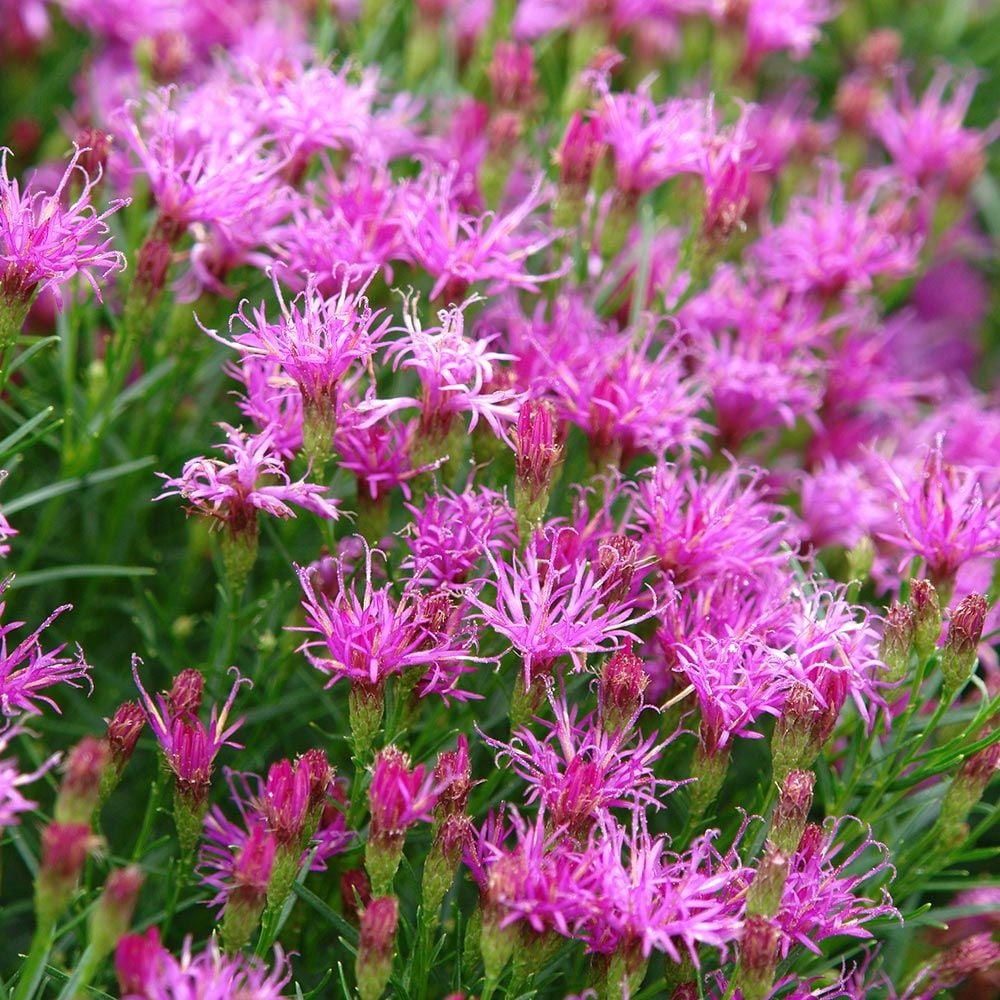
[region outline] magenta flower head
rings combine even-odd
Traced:
[[[822,164],[816,196],[798,196],[792,202],[784,221],[767,231],[750,251],[766,281],[778,283],[796,292],[813,294],[825,299],[867,291],[876,279],[899,280],[915,273],[922,239],[911,232],[911,199],[883,180],[869,178],[857,201],[848,199],[839,167],[831,161]]]
[[[21,786],[36,780],[52,768],[58,761],[58,755],[53,755],[33,772],[22,773],[17,762],[9,758],[0,759],[0,831],[18,823],[20,814],[35,808],[38,804],[25,798],[19,790]],[[0,753],[5,753],[12,739],[21,731],[15,727],[7,726],[0,734]]]
[[[350,371],[363,369],[369,364],[380,339],[388,328],[388,317],[379,322],[381,310],[373,311],[359,292],[350,293],[348,277],[344,277],[339,294],[328,298],[321,294],[314,276],[307,277],[305,290],[291,302],[286,302],[279,283],[279,267],[270,272],[280,312],[278,322],[269,322],[265,304],[251,309],[245,300],[230,321],[230,340],[226,340],[213,331],[205,330],[210,336],[248,356],[262,359],[280,366],[274,381],[289,381],[297,387],[303,402],[303,437],[307,455],[318,462],[329,456],[341,397],[340,385]]]
[[[230,440],[220,447],[229,461],[202,457],[187,461],[179,478],[160,473],[167,487],[155,500],[178,494],[190,504],[188,510],[210,517],[226,529],[222,548],[227,580],[234,591],[241,591],[256,559],[258,525],[257,518],[258,510],[280,519],[295,517],[292,504],[326,519],[336,520],[339,515],[334,501],[325,498],[326,487],[308,483],[304,478],[293,482],[275,449],[273,432],[269,429],[257,435],[248,435],[238,429],[222,424]]]
[[[832,19],[838,10],[832,0],[748,0],[748,2],[724,4],[727,11],[733,8],[746,11],[745,18],[746,45],[741,71],[751,76],[755,73],[761,59],[772,52],[787,51],[793,59],[800,60],[805,58],[820,36],[819,26]]]
[[[225,956],[214,937],[202,952],[194,953],[191,938],[186,939],[179,960],[162,947],[156,928],[150,928],[145,935],[134,934],[126,935],[119,941],[115,956],[115,965],[123,1000],[147,1000],[151,997],[175,1000],[197,996],[201,1000],[231,1000],[236,997],[245,997],[249,1000],[281,1000],[284,988],[291,978],[291,968],[279,947],[275,949],[274,968],[269,970],[259,957],[239,954]]]
[[[568,658],[576,671],[583,671],[587,654],[617,650],[625,639],[636,639],[631,629],[654,612],[641,613],[627,605],[606,603],[603,585],[604,576],[583,557],[562,566],[555,565],[553,559],[541,556],[542,548],[553,541],[536,533],[526,547],[523,560],[515,554],[503,562],[487,551],[497,595],[491,601],[467,591],[467,600],[478,609],[478,618],[510,643],[523,659],[523,684],[526,691],[535,678],[550,673],[561,656]]]
[[[908,559],[919,556],[925,560],[928,574],[936,587],[945,589],[945,600],[962,565],[978,557],[994,559],[1000,556],[1000,495],[994,475],[968,467],[949,464],[943,457],[943,437],[939,437],[928,451],[922,468],[903,478],[886,465],[900,529],[898,533],[883,533],[882,537],[903,549]]]
[[[972,74],[956,79],[949,67],[941,66],[935,73],[919,101],[907,84],[905,73],[898,74],[894,100],[882,103],[871,117],[871,130],[888,151],[897,169],[910,180],[924,188],[941,189],[960,196],[965,194],[984,168],[987,144],[998,135],[996,124],[984,132],[962,126],[978,82]]]
[[[8,635],[26,624],[20,620],[0,625],[0,712],[8,718],[24,712],[39,713],[40,703],[48,706],[58,713],[59,707],[45,691],[56,684],[64,683],[76,688],[81,680],[90,685],[89,666],[79,648],[75,658],[60,656],[65,644],[47,652],[42,649],[40,635],[63,612],[71,609],[72,605],[64,605],[56,610],[28,636],[24,638],[12,649],[8,647]],[[1,596],[10,583],[10,578],[0,585]],[[4,599],[0,604],[0,619],[5,612],[6,603]]]
[[[205,726],[195,715],[173,715],[166,699],[161,694],[152,699],[139,679],[138,667],[143,663],[136,655],[132,658],[132,674],[141,696],[146,718],[161,748],[164,762],[175,778],[175,816],[184,854],[192,852],[200,834],[202,822],[208,806],[208,796],[215,758],[223,746],[241,747],[231,739],[243,722],[242,717],[231,723],[229,717],[238,690],[244,684],[253,686],[234,666],[235,679],[227,699],[221,709],[216,705],[212,707],[209,724]]]
[[[100,300],[99,277],[102,281],[126,266],[122,253],[112,250],[106,218],[129,202],[125,200],[115,200],[105,212],[98,214],[91,204],[91,192],[100,175],[91,178],[79,163],[84,151],[77,148],[55,190],[50,194],[32,191],[30,182],[22,193],[16,180],[7,175],[8,148],[0,150],[0,351],[9,346],[18,333],[32,298],[43,288],[52,288],[59,301],[61,285],[78,274],[85,278]],[[78,173],[82,180],[82,189],[74,201],[64,207],[62,198]]]
[[[373,895],[389,895],[395,874],[401,860],[406,830],[417,823],[430,820],[437,797],[437,788],[433,773],[428,774],[422,764],[411,769],[409,756],[391,745],[376,755],[369,793],[371,823],[365,855],[365,865],[371,880]]]
[[[895,875],[885,846],[873,840],[869,829],[860,845],[849,851],[841,837],[847,820],[830,819],[823,828],[813,825],[806,826],[797,850],[792,858],[776,920],[781,932],[779,952],[783,959],[796,943],[814,953],[819,954],[818,943],[831,936],[844,935],[859,938],[871,938],[871,933],[862,925],[873,919],[889,916],[902,919],[883,884],[878,902],[858,895],[858,889],[868,882],[883,883]]]

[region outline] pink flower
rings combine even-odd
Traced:
[[[657,744],[658,732],[645,738],[630,727],[611,736],[601,728],[594,714],[577,723],[575,710],[549,692],[549,700],[556,720],[541,723],[548,731],[541,740],[527,727],[518,730],[507,744],[484,736],[485,742],[495,750],[498,768],[506,760],[517,775],[528,783],[526,803],[537,802],[554,829],[560,829],[573,837],[585,837],[591,828],[614,809],[635,810],[660,807],[662,794],[675,788],[677,784],[654,778],[653,767],[665,744]]]
[[[329,684],[345,678],[354,683],[378,687],[389,677],[416,669],[422,677],[421,693],[460,697],[470,696],[456,688],[460,678],[478,658],[473,655],[475,639],[450,621],[440,631],[424,617],[425,606],[416,592],[405,591],[397,602],[386,588],[375,589],[372,580],[372,550],[365,547],[364,585],[360,595],[355,584],[347,584],[343,558],[337,561],[338,586],[334,597],[318,591],[309,568],[296,567],[303,593],[306,625],[292,629],[318,636],[305,640],[299,648],[314,667],[329,676]]]
[[[91,203],[91,193],[100,176],[91,178],[79,163],[84,151],[76,147],[74,153],[54,191],[49,194],[34,190],[30,182],[21,193],[17,180],[9,177],[7,171],[8,148],[0,148],[0,296],[11,303],[26,305],[39,290],[51,287],[61,303],[60,286],[78,273],[86,279],[99,300],[102,296],[97,277],[103,280],[126,267],[125,257],[113,249],[106,219],[129,201],[115,200],[99,215]],[[77,175],[82,179],[80,194],[64,208],[63,196]]]
[[[746,16],[746,47],[744,70],[753,73],[761,58],[770,53],[787,50],[793,59],[800,60],[806,58],[820,36],[819,26],[834,17],[837,9],[832,0],[749,0]]]
[[[898,280],[915,272],[923,236],[911,231],[909,199],[884,181],[869,179],[857,200],[848,200],[838,166],[829,160],[822,165],[816,196],[800,195],[793,199],[784,221],[766,231],[749,252],[766,280],[780,283],[792,291],[830,297],[846,292],[852,294],[870,289],[875,278]]]
[[[983,169],[986,145],[998,134],[996,125],[984,132],[962,126],[978,81],[971,74],[956,79],[951,67],[941,66],[918,101],[910,89],[903,73],[898,74],[894,100],[881,103],[871,117],[871,130],[886,148],[900,172],[915,183],[925,187],[942,186],[955,193],[964,193]]]
[[[174,774],[179,791],[194,801],[203,802],[208,793],[215,758],[223,746],[241,747],[231,739],[244,721],[242,717],[229,724],[229,715],[239,688],[244,684],[252,686],[252,682],[233,667],[235,678],[228,697],[221,709],[216,704],[212,708],[209,723],[207,727],[196,717],[186,713],[175,715],[162,695],[151,698],[139,679],[138,667],[143,662],[136,656],[132,658],[132,675],[142,698],[143,709],[147,720],[162,750],[166,764]]]
[[[21,786],[33,782],[49,771],[58,762],[58,755],[53,755],[32,772],[22,773],[17,762],[9,758],[0,759],[0,832],[19,822],[19,814],[37,808],[37,803],[26,799],[19,790]],[[13,738],[21,733],[20,729],[8,726],[4,731],[0,732],[0,753],[4,753]]]
[[[867,882],[895,872],[888,860],[888,852],[885,846],[871,839],[870,829],[859,845],[848,852],[845,841],[837,843],[847,820],[829,819],[823,828],[813,825],[807,826],[797,851],[792,857],[776,921],[782,932],[778,951],[783,959],[796,943],[817,954],[821,953],[816,944],[830,936],[843,935],[859,938],[871,938],[872,934],[862,926],[865,922],[882,917],[901,917],[886,888],[880,888],[880,902],[857,896],[857,889]],[[877,860],[861,862],[875,853]]]
[[[369,792],[371,815],[370,839],[400,837],[409,828],[419,822],[430,822],[438,794],[434,774],[428,773],[422,764],[411,769],[409,756],[390,745],[376,755]]]
[[[116,948],[115,965],[123,1000],[190,1000],[193,996],[203,1000],[231,1000],[235,997],[244,997],[248,1000],[282,1000],[283,988],[291,979],[291,969],[280,948],[275,948],[274,970],[269,970],[259,957],[239,954],[225,957],[214,937],[203,951],[194,954],[191,937],[186,939],[179,960],[161,946],[157,928],[150,928],[145,935],[129,934],[121,938]]]
[[[528,260],[551,244],[560,234],[549,226],[529,225],[532,215],[549,200],[538,182],[522,202],[506,214],[489,212],[471,216],[456,205],[453,176],[430,173],[413,184],[405,195],[404,232],[408,254],[415,264],[436,279],[430,294],[431,301],[443,296],[453,301],[463,298],[471,285],[486,282],[489,295],[511,287],[538,293],[540,283],[561,276],[563,269],[543,274],[534,273],[528,266]]]
[[[91,684],[89,676],[90,667],[79,648],[75,658],[61,657],[65,643],[48,652],[42,649],[40,635],[62,612],[72,609],[70,604],[58,608],[29,635],[21,640],[12,650],[8,646],[8,635],[26,624],[21,620],[0,625],[0,710],[4,716],[10,717],[25,712],[40,713],[39,703],[47,705],[58,713],[58,705],[43,691],[59,683],[66,683],[73,687],[79,687],[78,681],[83,680]],[[6,599],[0,602],[0,620],[6,609]],[[11,583],[9,579],[0,586],[0,596]]]
[[[421,405],[421,431],[435,439],[446,435],[456,414],[470,414],[469,431],[473,430],[482,418],[498,437],[506,437],[506,426],[516,419],[519,396],[510,389],[490,390],[489,384],[500,370],[498,362],[510,360],[510,355],[489,350],[491,337],[471,339],[465,335],[465,310],[471,301],[438,312],[441,326],[424,329],[417,314],[418,300],[412,297],[407,303],[404,313],[405,336],[388,348],[387,355],[393,359],[394,368],[412,369],[418,374],[423,391]],[[417,402],[399,397],[390,403],[394,410]],[[370,404],[380,411],[385,404]]]
[[[470,487],[459,495],[449,490],[427,496],[422,509],[406,505],[413,516],[406,533],[406,544],[410,551],[401,566],[410,574],[412,584],[445,588],[465,584],[487,549],[495,554],[511,548],[515,538],[513,513],[503,497],[485,488],[474,489]]]
[[[293,482],[274,449],[274,435],[269,429],[257,435],[248,435],[238,429],[222,424],[230,440],[219,447],[231,461],[201,457],[186,462],[180,476],[172,478],[160,472],[168,488],[154,499],[178,494],[192,505],[190,509],[216,519],[234,534],[247,530],[255,531],[257,510],[279,518],[295,517],[292,504],[334,521],[339,515],[334,501],[325,500],[326,487],[307,483],[304,478]]]
[[[903,563],[916,556],[924,558],[930,576],[935,582],[952,581],[965,563],[979,557],[1000,558],[1000,486],[995,475],[988,475],[986,471],[948,463],[943,456],[944,435],[940,435],[928,450],[922,468],[903,478],[886,462],[885,469],[888,476],[900,532],[883,532],[882,537],[903,549],[907,554]]]
[[[507,640],[522,658],[526,687],[537,676],[549,673],[560,657],[569,657],[575,670],[583,671],[587,653],[615,651],[624,639],[635,639],[632,628],[653,613],[638,614],[631,606],[604,603],[603,576],[584,558],[559,568],[551,558],[542,558],[538,549],[548,541],[537,532],[528,544],[523,559],[512,553],[510,562],[500,560],[487,549],[486,556],[494,573],[490,581],[495,588],[495,598],[491,601],[470,592],[466,592],[466,599],[479,610],[478,618]]]

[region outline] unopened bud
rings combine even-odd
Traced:
[[[390,977],[395,946],[395,937],[398,919],[398,900],[393,896],[385,896],[372,900],[361,915],[360,934],[356,965],[356,975],[360,1000],[379,1000]]]
[[[533,48],[529,45],[498,41],[494,49],[493,57],[488,70],[488,74],[492,87],[495,104],[506,109],[529,110],[538,97]]]
[[[435,819],[441,821],[450,816],[462,814],[466,811],[469,793],[472,787],[468,740],[464,735],[459,735],[456,750],[441,753],[434,771],[435,785],[440,789],[435,810]]]
[[[649,677],[640,658],[632,652],[632,640],[627,640],[625,646],[606,661],[602,671],[598,696],[602,727],[606,733],[613,735],[628,725],[642,708],[645,690],[649,682]]]
[[[109,955],[129,928],[144,878],[142,871],[138,866],[133,865],[110,872],[101,896],[90,914],[88,923],[89,947],[100,958]]]
[[[141,297],[139,305],[147,308],[164,288],[172,259],[172,251],[170,243],[165,239],[158,237],[152,237],[145,242],[138,251],[136,267],[135,294]]]
[[[78,163],[87,173],[92,180],[100,176],[107,162],[113,140],[113,136],[103,130],[92,128],[84,128],[77,135],[75,141],[80,150],[80,155]]]
[[[168,697],[172,718],[176,718],[184,716],[197,716],[202,704],[205,680],[201,672],[193,668],[189,668],[180,672],[174,679]]]
[[[261,825],[256,825],[251,831],[250,836],[238,855],[232,873],[233,885],[225,905],[221,931],[224,947],[231,953],[238,951],[248,940],[258,925],[266,903],[268,886],[271,876],[277,845],[276,838]]]
[[[779,930],[765,917],[751,914],[746,919],[741,943],[739,963],[737,969],[737,981],[745,1000],[765,1000],[770,994],[773,982],[779,939]]]
[[[354,756],[357,760],[366,757],[370,751],[375,738],[381,727],[384,710],[384,690],[381,683],[373,685],[360,681],[355,681],[351,684],[349,698],[349,715]]]
[[[911,653],[914,645],[915,619],[910,607],[894,601],[887,615],[879,654],[887,669],[887,681],[894,682],[901,680],[908,672]]]
[[[560,147],[556,155],[556,161],[559,168],[560,185],[570,190],[581,198],[590,185],[594,171],[605,149],[602,136],[602,127],[599,119],[586,119],[578,112],[574,112],[570,119]]]
[[[902,47],[902,38],[896,30],[888,28],[881,28],[872,32],[860,45],[857,56],[859,65],[870,72],[880,76],[887,76],[898,62]]]
[[[951,783],[943,798],[940,814],[937,823],[943,842],[952,843],[957,832],[975,805],[980,802],[988,784],[1000,766],[1000,741],[996,741],[968,757]],[[991,735],[987,729],[981,736]]]
[[[818,704],[811,689],[806,684],[796,683],[791,686],[782,714],[777,722],[772,740],[772,757],[773,779],[782,784],[793,769],[807,768],[815,759],[829,735],[829,720]]]
[[[555,470],[562,458],[562,445],[552,404],[543,400],[527,400],[522,404],[513,438],[515,443],[515,503],[521,540],[526,543],[531,531],[538,526],[545,514]]]
[[[834,103],[838,118],[846,129],[857,132],[863,132],[867,126],[875,98],[875,93],[870,81],[865,76],[851,75],[843,78],[837,87]]]
[[[928,579],[915,580],[912,585],[909,606],[913,613],[914,621],[914,644],[917,654],[921,661],[926,661],[935,650],[941,633],[942,617],[938,595],[933,585]]]
[[[454,814],[447,817],[438,828],[426,860],[422,880],[422,906],[432,921],[436,921],[443,899],[450,888],[464,851],[471,841],[472,833],[471,819],[461,814]]]
[[[815,780],[815,773],[807,770],[791,770],[785,779],[779,800],[773,816],[769,839],[778,849],[790,855],[798,848],[812,803]]]
[[[966,938],[939,955],[930,967],[932,981],[937,989],[947,989],[958,985],[964,980],[974,973],[990,969],[1000,964],[1000,942],[995,941],[989,933],[979,933]]]
[[[102,778],[111,759],[110,750],[104,741],[88,735],[71,750],[64,763],[62,779],[54,810],[55,821],[60,824],[89,824],[98,803]]]
[[[140,706],[135,702],[128,701],[120,705],[111,718],[107,720],[107,727],[105,737],[110,750],[113,766],[119,777],[132,755],[145,725],[145,716]]]
[[[369,879],[363,869],[357,868],[348,870],[341,875],[340,882],[342,905],[346,913],[359,920],[362,912],[368,905],[372,897]]]
[[[622,535],[613,535],[599,544],[598,551],[597,568],[600,575],[602,594],[605,605],[620,602],[629,595],[638,561],[639,545],[637,541]]]
[[[76,889],[80,873],[89,854],[99,843],[88,823],[76,823],[64,824],[53,822],[44,829],[42,835],[42,855],[35,887],[36,914],[40,926],[49,926],[66,907]]]
[[[970,594],[961,601],[951,614],[945,643],[942,650],[941,667],[944,680],[943,696],[948,701],[968,679],[976,662],[977,649],[983,632],[987,610],[986,598],[978,594]]]
[[[759,864],[754,878],[747,895],[747,913],[771,918],[776,915],[781,903],[784,886],[788,876],[790,859],[789,854],[769,843]]]

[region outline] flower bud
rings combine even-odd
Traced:
[[[746,918],[740,950],[740,955],[737,971],[737,981],[745,1000],[765,1000],[770,994],[773,982],[779,939],[779,930],[766,917],[751,914]]]
[[[909,606],[913,613],[914,623],[913,641],[917,654],[921,661],[926,661],[935,650],[941,633],[942,617],[938,595],[932,583],[928,580],[915,580],[912,585]]]
[[[498,41],[494,49],[492,60],[489,67],[488,74],[492,87],[495,104],[502,108],[528,111],[537,99],[537,84],[534,63],[534,54],[532,46],[503,41]]]
[[[172,251],[170,243],[164,238],[154,237],[144,242],[138,251],[134,286],[137,308],[148,307],[164,288],[172,259]]]
[[[995,741],[967,758],[944,795],[937,825],[941,832],[941,841],[950,844],[956,839],[956,833],[972,809],[982,798],[988,784],[1000,766],[1000,741]],[[981,738],[990,735],[990,731],[986,730],[979,734]]]
[[[691,787],[689,811],[693,819],[700,819],[716,799],[723,785],[729,766],[731,746],[716,748],[712,751],[707,750],[704,742],[700,740],[692,763],[691,774],[695,781]]]
[[[563,447],[557,429],[554,407],[546,400],[527,400],[521,406],[513,438],[515,443],[515,502],[518,518],[519,533],[522,543],[526,543],[531,531],[538,526],[544,517],[555,470],[561,460]]]
[[[685,982],[676,987],[671,995],[671,1000],[699,1000],[700,994],[697,984],[693,982]]]
[[[436,833],[425,863],[422,879],[422,908],[436,922],[441,905],[453,882],[455,873],[472,836],[472,821],[462,813],[448,816],[441,824]]]
[[[111,760],[110,750],[105,742],[95,737],[86,736],[70,752],[63,766],[63,775],[54,810],[55,821],[60,824],[89,824],[98,803],[103,774]]]
[[[112,871],[108,876],[101,897],[91,911],[88,922],[89,946],[98,958],[102,958],[111,953],[129,928],[144,878],[139,866],[131,865]]]
[[[747,894],[747,913],[771,918],[776,915],[781,903],[784,886],[789,873],[790,855],[772,844],[768,844]]]
[[[910,657],[914,644],[915,620],[912,608],[893,602],[887,615],[879,653],[880,657],[887,667],[887,680],[894,682],[901,680],[908,672]]]
[[[372,895],[369,880],[363,869],[355,868],[342,873],[340,880],[340,885],[342,905],[346,914],[360,920],[361,914],[371,901]]]
[[[159,930],[155,927],[151,927],[143,934],[127,934],[120,939],[115,950],[115,969],[122,996],[131,996],[146,997],[155,979],[164,950],[160,942]]]
[[[93,180],[101,174],[107,162],[114,136],[102,130],[88,127],[78,132],[75,141],[81,152],[78,163]]]
[[[857,55],[858,64],[865,69],[879,76],[888,76],[895,67],[900,57],[902,46],[902,39],[898,31],[890,28],[881,28],[874,31],[860,44]]]
[[[308,779],[308,809],[310,813],[323,809],[335,778],[335,770],[330,764],[326,753],[320,749],[312,749],[300,755],[296,762],[296,767],[304,772]]]
[[[937,956],[930,966],[931,979],[936,989],[946,989],[954,987],[974,973],[991,968],[1000,964],[1000,942],[995,941],[989,933],[979,933],[959,942]]]
[[[463,734],[458,737],[456,750],[441,753],[434,771],[435,785],[439,790],[438,800],[435,809],[435,820],[442,821],[448,817],[465,813],[470,790],[473,786],[467,737]]]
[[[941,668],[944,680],[943,695],[947,702],[967,681],[975,665],[978,646],[983,632],[987,610],[986,598],[978,594],[970,594],[951,612],[946,639],[941,653]]]
[[[793,769],[806,768],[814,761],[828,735],[826,722],[813,693],[807,685],[798,682],[790,688],[783,711],[777,722],[772,740],[772,759],[773,779],[782,784]]]
[[[277,839],[261,825],[255,825],[251,831],[250,836],[238,855],[232,873],[233,885],[226,900],[221,929],[222,941],[226,950],[231,953],[238,951],[247,942],[258,925],[267,900],[268,885],[271,877],[277,846]]]
[[[649,677],[640,658],[632,652],[632,641],[627,639],[624,647],[606,661],[602,671],[598,695],[601,721],[604,731],[612,735],[629,725],[643,706],[644,692],[649,682]]]
[[[638,560],[639,545],[637,541],[622,535],[613,535],[599,544],[597,562],[604,602],[609,605],[623,601],[629,594]]]
[[[555,156],[556,163],[559,169],[559,182],[561,187],[569,189],[572,194],[581,199],[589,187],[596,167],[605,149],[602,134],[602,126],[600,120],[591,118],[584,118],[580,112],[574,112],[569,121],[560,147]]]
[[[799,845],[813,799],[815,775],[812,771],[802,770],[791,770],[785,779],[777,806],[773,815],[769,839],[779,850],[789,855],[795,852]]]
[[[76,823],[64,824],[53,822],[44,829],[42,835],[42,855],[35,887],[36,915],[40,926],[47,926],[54,922],[69,902],[76,889],[80,873],[89,854],[100,841],[93,835],[89,823]]]
[[[145,717],[140,706],[135,702],[127,701],[119,706],[112,717],[108,719],[105,737],[111,753],[111,760],[114,770],[119,777],[132,755],[145,725]]]
[[[390,978],[395,945],[395,937],[398,919],[398,900],[393,896],[384,896],[371,901],[361,916],[360,935],[356,965],[358,992],[361,1000],[379,1000]]]
[[[187,715],[197,716],[202,704],[205,680],[201,672],[193,668],[189,668],[182,671],[175,677],[168,695],[168,701],[173,719]]]

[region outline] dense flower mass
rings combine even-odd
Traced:
[[[997,82],[984,63],[1000,23],[989,3],[899,0],[0,0],[0,735],[0,979],[13,1000],[94,995],[144,1000],[276,1000],[280,997],[752,1000],[980,1000],[1000,994],[1000,910],[992,865],[1000,831],[1000,507],[997,295]]]

